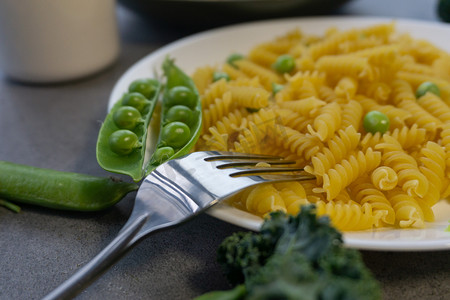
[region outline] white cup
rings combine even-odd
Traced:
[[[119,53],[119,38],[115,6],[115,0],[0,0],[0,71],[10,78],[25,82],[44,83],[58,82],[75,79],[90,75],[101,70],[115,61]]]

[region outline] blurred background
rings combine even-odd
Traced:
[[[140,17],[142,21],[149,22],[157,26],[167,26],[195,30],[208,28],[235,23],[249,21],[273,18],[326,15],[358,15],[396,17],[401,17],[428,20],[435,20],[438,15],[449,22],[450,5],[448,0],[336,0],[118,0],[119,6],[122,10]],[[427,9],[423,10],[425,2]]]
[[[123,40],[138,42],[169,41],[194,33],[226,25],[251,21],[288,17],[339,15],[376,16],[413,19],[429,21],[450,21],[450,0],[315,0],[118,0],[117,10],[120,34]]]

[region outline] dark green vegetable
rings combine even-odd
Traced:
[[[274,95],[278,93],[279,92],[284,89],[284,85],[279,84],[274,82],[273,84],[272,82],[272,94]]]
[[[226,81],[230,81],[230,77],[227,73],[218,71],[217,71],[213,73],[213,82],[220,81],[218,80],[225,79]]]
[[[113,115],[113,120],[117,127],[124,129],[128,129],[130,130],[134,129],[137,125],[144,122],[139,111],[135,108],[131,106],[122,106],[115,111]]]
[[[383,113],[378,111],[369,111],[365,116],[363,120],[363,126],[366,132],[370,132],[370,133],[374,134],[377,132],[381,132],[379,133],[383,134],[389,130],[390,122],[389,118]]]
[[[157,94],[159,87],[159,83],[157,80],[153,79],[139,79],[132,82],[129,87],[129,92],[132,93],[136,92],[142,94],[145,98],[150,99],[151,99]]]
[[[130,93],[128,93],[123,96],[122,101],[122,105],[125,106],[131,106],[137,109],[139,112],[144,113],[145,109],[150,106],[151,102],[140,93],[134,92]]]
[[[123,198],[126,194],[132,191],[137,190],[138,186],[134,183],[124,182],[117,179],[100,177],[68,172],[64,172],[39,168],[2,161],[0,161],[0,197],[11,201],[36,205],[57,209],[83,211],[95,211],[104,209],[113,205]]]
[[[174,148],[179,148],[185,145],[189,141],[190,137],[190,130],[188,126],[184,123],[176,121],[169,123],[163,127],[161,133],[160,144],[164,146],[168,146]]]
[[[426,94],[428,92],[430,92],[435,94],[438,96],[440,96],[440,90],[438,86],[435,83],[427,81],[428,82],[424,82],[420,85],[419,86],[416,91],[416,98],[419,98]]]
[[[151,119],[159,97],[160,86],[159,82],[153,79],[137,79],[129,85],[129,93],[125,94],[119,102],[115,104],[106,118],[99,133],[97,144],[97,160],[102,167],[109,171],[129,175],[136,181],[140,180],[164,161],[188,154],[198,139],[201,127],[202,109],[199,95],[193,80],[174,64],[173,60],[167,58],[162,65],[164,76],[166,81],[160,107],[160,112],[155,114],[159,117]],[[136,110],[140,112],[142,118],[138,117]]]
[[[180,85],[181,86],[177,86],[170,88],[165,98],[165,104],[169,107],[171,107],[175,105],[184,105],[190,108],[194,108],[198,101],[197,98],[198,97],[193,90],[189,87]]]
[[[246,295],[246,290],[245,285],[242,284],[237,286],[231,290],[225,291],[215,291],[207,293],[196,298],[194,299],[197,300],[236,300],[243,299]]]
[[[237,61],[244,59],[244,56],[242,54],[234,53],[232,54],[228,57],[226,61],[227,61],[227,63],[231,65],[236,68],[237,68],[237,65],[234,63]]]
[[[14,212],[19,213],[21,210],[21,208],[13,203],[10,202],[2,199],[0,199],[0,206],[2,206]]]
[[[156,150],[152,156],[152,160],[151,163],[155,165],[158,165],[165,161],[166,161],[175,154],[175,152],[173,148],[168,146],[164,146],[157,149]]]
[[[192,110],[188,107],[184,105],[175,105],[168,109],[168,110],[164,118],[164,125],[171,122],[178,121],[182,122],[188,125],[190,125],[192,121],[193,122],[194,118],[194,114]]]
[[[315,206],[302,206],[301,212],[296,216],[290,216],[280,212],[272,213],[269,219],[265,221],[259,233],[249,232],[234,234],[223,241],[218,250],[218,261],[222,266],[227,277],[232,284],[237,285],[235,289],[218,293],[221,299],[256,299],[260,300],[271,299],[304,299],[308,300],[347,299],[370,300],[381,299],[381,288],[363,262],[358,250],[343,247],[342,235],[331,225],[328,217],[316,217]],[[214,299],[213,295],[218,292],[212,292],[199,297],[202,300]]]
[[[272,66],[274,70],[275,70],[280,73],[288,73],[295,69],[296,63],[295,65],[295,60],[291,55],[285,54],[284,55],[280,55],[276,60]]]
[[[126,129],[122,130],[118,130],[112,133],[109,138],[109,146],[111,150],[115,153],[119,155],[128,155],[136,149],[142,148],[142,144],[139,141],[139,139],[135,133]]]
[[[167,58],[164,62],[162,67],[167,80],[162,99],[161,112],[161,126],[160,134],[156,143],[155,151],[150,160],[150,164],[146,168],[147,174],[160,164],[167,160],[175,158],[188,154],[197,141],[200,134],[202,117],[202,108],[199,95],[193,80],[178,67],[174,63],[172,59]],[[173,110],[181,105],[186,107],[191,110],[190,122],[185,122],[182,120],[171,120],[174,115]],[[169,146],[174,149],[173,155],[168,157],[169,151],[161,151],[158,149]]]
[[[156,106],[159,93],[161,87],[158,81],[151,79],[139,79],[132,82],[129,87],[130,93],[125,93],[122,98],[113,107],[106,117],[98,136],[96,153],[98,162],[101,167],[108,171],[127,175],[131,176],[135,181],[139,181],[144,175],[143,167],[146,150],[146,143],[148,132],[148,128]],[[142,93],[153,96],[147,99]],[[129,130],[124,132],[122,128],[126,128]],[[130,113],[135,107],[134,113]],[[140,118],[136,112],[139,112]]]

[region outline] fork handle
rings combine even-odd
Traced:
[[[71,299],[74,297],[90,284],[117,261],[127,250],[131,249],[137,240],[132,240],[146,222],[148,215],[144,214],[139,216],[132,222],[124,227],[114,240],[109,243],[106,247],[89,262],[54,290],[44,297],[42,300]]]

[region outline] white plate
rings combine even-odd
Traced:
[[[109,102],[109,110],[127,89],[129,83],[138,78],[153,76],[155,71],[160,73],[162,63],[167,54],[176,59],[176,63],[187,73],[191,74],[197,68],[201,66],[223,62],[233,52],[246,53],[259,42],[267,41],[274,37],[297,27],[307,33],[322,35],[328,27],[335,26],[342,29],[372,25],[373,24],[392,21],[394,19],[358,17],[321,17],[319,18],[303,18],[263,21],[230,26],[212,30],[190,36],[168,45],[146,56],[131,67],[118,81],[112,91]],[[425,229],[375,230],[345,233],[344,242],[349,247],[373,250],[409,251],[450,249],[450,232],[445,231],[450,219],[450,204],[447,200],[435,205],[436,222],[427,225]],[[400,19],[397,22],[397,31],[402,32],[408,32],[417,38],[425,38],[440,47],[450,52],[450,26],[440,23],[434,23]],[[262,220],[250,214],[223,204],[210,210],[210,214],[224,221],[253,230],[258,230]]]

